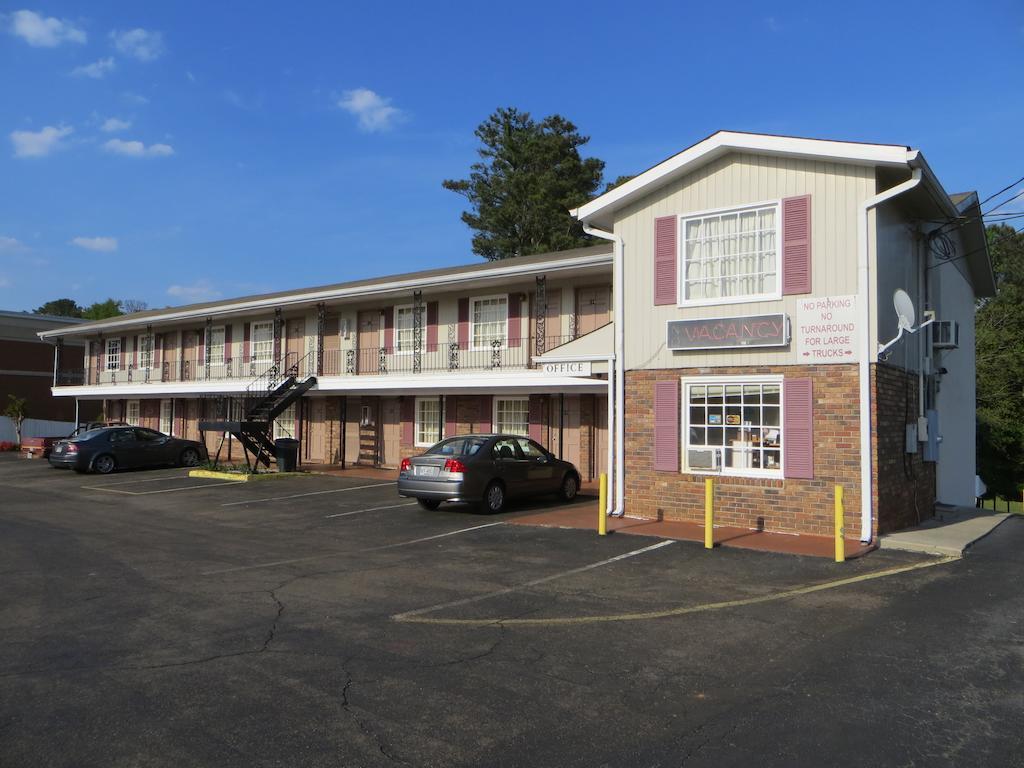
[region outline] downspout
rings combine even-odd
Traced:
[[[608,378],[606,403],[607,407],[606,426],[606,468],[611,478],[614,465],[614,437],[613,433],[615,421],[614,394],[614,356],[610,356],[607,360],[607,374]],[[608,489],[607,496],[605,514],[610,514],[615,510],[614,493],[615,484],[611,483]]]
[[[859,361],[858,366],[860,411],[859,415],[860,449],[861,541],[867,543],[872,540],[873,518],[874,514],[872,492],[872,456],[870,363],[877,358],[877,342],[870,332],[870,320],[871,316],[870,295],[868,211],[873,208],[918,186],[922,177],[921,167],[914,167],[910,179],[872,197],[861,203],[858,212],[858,324],[861,328]],[[913,162],[918,155],[910,152],[909,162]]]
[[[583,231],[589,235],[610,241],[614,244],[613,261],[613,299],[614,345],[615,364],[614,369],[614,412],[616,416],[614,424],[614,485],[615,506],[612,515],[624,516],[624,406],[625,402],[624,389],[624,335],[623,278],[624,272],[622,239],[613,233],[598,229],[582,223]]]

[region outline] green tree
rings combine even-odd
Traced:
[[[59,317],[66,317],[79,318],[83,317],[83,309],[73,299],[67,298],[63,298],[55,300],[48,301],[34,311],[34,314],[49,315]]]
[[[604,191],[606,193],[623,184],[629,181],[635,177],[634,175],[620,175],[613,181],[606,184]]]
[[[559,115],[550,115],[537,123],[528,113],[512,108],[500,108],[478,127],[474,133],[481,143],[477,151],[480,161],[471,165],[469,179],[443,181],[443,187],[466,197],[473,209],[462,213],[461,219],[476,232],[472,239],[473,252],[490,260],[572,248],[593,242],[567,211],[588,201],[601,185],[604,162],[595,158],[581,158],[579,149],[590,140],[579,133],[575,125]]]
[[[1007,498],[1017,498],[1024,481],[1024,347],[1020,340],[1024,337],[1024,235],[1005,225],[994,225],[987,228],[988,244],[997,286],[996,297],[983,300],[976,310],[976,351],[978,450],[979,473],[991,491]]]
[[[106,300],[101,302],[96,302],[83,310],[82,317],[92,320],[99,320],[119,316],[123,314],[120,302],[112,298]]]
[[[26,417],[27,409],[27,402],[25,398],[19,398],[12,394],[8,394],[8,402],[3,415],[11,419],[14,424],[16,433],[16,442],[20,446],[22,442],[22,431],[23,423]]]

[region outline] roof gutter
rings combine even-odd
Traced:
[[[873,534],[872,443],[871,420],[871,363],[877,359],[877,344],[870,331],[871,310],[870,303],[871,294],[869,221],[868,212],[877,206],[909,191],[921,184],[923,173],[921,159],[916,151],[908,152],[907,162],[913,167],[911,178],[862,202],[858,209],[858,297],[857,306],[860,350],[858,367],[859,381],[859,404],[861,528],[860,540],[865,543],[871,542]]]
[[[499,267],[483,272],[462,272],[433,279],[421,277],[404,279],[346,289],[323,290],[283,297],[257,299],[199,309],[187,309],[134,319],[130,316],[103,323],[93,323],[72,328],[43,331],[36,334],[43,339],[54,338],[66,335],[79,335],[159,323],[163,324],[195,318],[216,317],[238,314],[256,310],[277,308],[328,300],[361,298],[396,291],[421,288],[426,281],[435,286],[454,286],[482,279],[499,279],[537,273],[550,273],[574,270],[609,263],[609,254],[598,254],[546,263]]]

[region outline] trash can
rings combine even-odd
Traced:
[[[299,441],[291,438],[280,438],[275,440],[275,455],[278,472],[293,472],[296,470],[299,446]]]

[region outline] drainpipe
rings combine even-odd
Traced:
[[[607,374],[608,378],[606,403],[607,407],[606,428],[606,466],[610,481],[612,479],[614,463],[614,448],[615,444],[613,432],[615,421],[614,394],[614,383],[615,379],[614,372],[614,356],[609,356],[607,360]],[[607,507],[604,511],[605,514],[610,514],[616,509],[613,495],[616,484],[610,482],[607,493]]]
[[[858,212],[858,324],[860,328],[860,352],[858,365],[860,412],[860,458],[861,472],[860,483],[861,505],[861,541],[868,544],[872,539],[873,503],[872,494],[871,405],[870,363],[877,358],[877,342],[870,332],[870,293],[868,211],[875,207],[916,187],[921,182],[922,172],[921,167],[914,167],[910,179],[872,197],[861,203]],[[908,159],[911,163],[916,159],[917,153],[913,151]]]
[[[624,268],[623,261],[623,240],[613,233],[598,229],[583,223],[583,230],[589,235],[610,241],[614,244],[613,267],[614,343],[615,364],[614,369],[614,394],[615,412],[618,416],[615,420],[614,477],[615,510],[611,513],[618,516],[624,516],[624,406],[625,402],[624,389],[624,330],[623,283]]]

